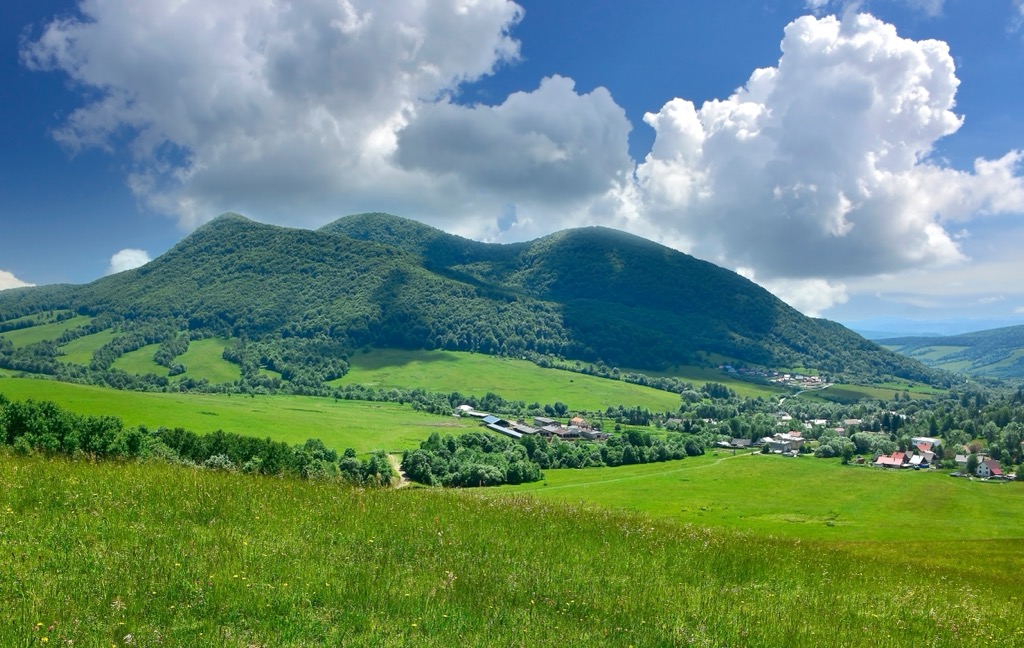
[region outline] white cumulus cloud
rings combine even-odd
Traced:
[[[29,69],[59,71],[82,93],[83,104],[58,125],[53,135],[69,149],[129,147],[135,161],[127,182],[143,205],[174,216],[187,229],[228,210],[263,221],[307,227],[356,211],[387,211],[428,221],[462,235],[491,240],[525,239],[569,226],[603,224],[631,230],[732,268],[748,268],[761,283],[812,314],[844,301],[862,278],[969,263],[964,247],[976,218],[1024,212],[1023,153],[1011,150],[998,160],[978,159],[971,170],[953,169],[931,156],[937,141],[958,131],[964,118],[954,111],[958,80],[948,46],[941,41],[903,39],[893,26],[853,9],[868,5],[809,0],[812,10],[844,9],[842,18],[805,16],[785,28],[778,64],[757,71],[729,97],[697,104],[677,97],[643,119],[657,133],[651,152],[639,163],[628,156],[629,119],[606,88],[579,92],[572,79],[553,74],[488,106],[460,103],[460,88],[517,61],[521,46],[511,33],[525,14],[512,0],[311,0],[299,2],[260,0],[79,0],[79,14],[57,18],[22,46],[21,59]],[[900,0],[930,14],[942,11],[940,0]]]
[[[778,66],[755,71],[746,84],[727,99],[708,101],[699,108],[686,99],[675,99],[644,118],[657,132],[654,148],[637,170],[647,219],[686,238],[693,253],[735,267],[752,268],[764,285],[780,285],[780,295],[798,287],[801,295],[819,295],[819,306],[804,306],[813,313],[842,296],[835,280],[964,262],[965,256],[945,225],[989,214],[1024,211],[1024,185],[1019,174],[1022,153],[1014,151],[998,160],[978,160],[972,173],[950,169],[929,157],[937,140],[958,131],[963,119],[953,111],[958,81],[946,43],[901,39],[894,27],[866,14],[847,14],[843,18],[803,16],[787,27]],[[833,289],[817,290],[808,280],[825,279]]]
[[[758,283],[794,308],[809,316],[816,317],[820,316],[821,312],[831,307],[848,302],[847,286],[842,283],[831,283],[823,279],[816,278],[796,279],[775,279],[767,281],[760,281],[753,269],[740,267],[736,269],[737,273],[750,280]]]
[[[510,0],[394,0],[313,0],[303,3],[224,0],[185,1],[93,0],[79,4],[82,17],[56,19],[22,49],[22,61],[32,69],[63,71],[83,90],[88,101],[57,128],[54,136],[68,148],[113,147],[127,135],[137,163],[128,184],[146,206],[176,216],[187,229],[226,211],[237,211],[260,220],[303,226],[318,224],[352,211],[381,210],[431,220],[442,227],[477,236],[496,236],[509,227],[508,206],[515,205],[517,232],[532,231],[530,224],[556,209],[570,222],[600,209],[607,193],[625,191],[635,166],[627,151],[630,123],[605,88],[577,94],[572,79],[551,76],[534,91],[514,93],[498,106],[460,106],[454,101],[460,87],[518,59],[519,43],[508,33],[524,16],[522,9]]]
[[[145,250],[128,248],[118,251],[111,257],[108,269],[107,274],[114,274],[139,267],[151,261],[149,254]]]
[[[24,287],[30,287],[36,285],[21,280],[12,273],[8,271],[0,270],[0,290]]]

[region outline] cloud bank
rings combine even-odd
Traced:
[[[984,215],[1024,211],[1024,189],[1019,172],[1021,153],[1014,150],[999,160],[978,160],[972,172],[950,169],[929,157],[936,141],[957,131],[963,119],[952,111],[958,82],[948,47],[940,41],[914,41],[898,37],[895,28],[866,14],[847,14],[843,19],[804,17],[787,26],[778,66],[755,71],[745,85],[727,99],[707,102],[698,109],[688,100],[676,99],[644,118],[658,133],[651,153],[637,170],[647,218],[663,230],[676,231],[698,255],[754,270],[763,283],[809,279],[837,280],[960,263],[966,258],[946,226]],[[819,285],[808,294],[817,294],[819,310],[831,304],[828,295],[842,296],[841,283],[824,292]]]
[[[22,287],[30,287],[36,285],[31,283],[25,282],[19,279],[10,272],[6,271],[0,270],[0,290],[3,290]]]
[[[109,275],[139,267],[151,261],[149,254],[142,249],[124,249],[116,253],[111,257],[107,273]]]
[[[314,226],[349,212],[379,210],[415,217],[464,235],[495,240],[524,239],[573,225],[604,224],[627,229],[745,272],[806,312],[817,313],[848,298],[847,285],[860,278],[962,264],[968,260],[958,233],[979,218],[1024,211],[1020,151],[976,162],[972,170],[953,169],[931,156],[937,141],[958,131],[964,118],[954,112],[958,78],[946,43],[901,38],[894,27],[866,14],[798,18],[786,28],[777,65],[755,71],[730,97],[697,105],[676,97],[642,119],[657,135],[650,154],[636,162],[627,151],[632,122],[605,87],[579,93],[572,79],[553,75],[492,105],[462,105],[459,88],[518,61],[521,46],[511,34],[525,13],[510,0],[420,0],[196,1],[87,0],[79,4],[80,16],[55,19],[21,49],[22,62],[31,69],[63,72],[82,91],[83,103],[53,134],[70,151],[91,147],[131,150],[134,162],[128,186],[148,208],[175,216],[187,229],[230,209],[270,223]],[[938,0],[907,0],[925,13],[942,11]],[[809,3],[819,11],[834,5],[823,0]]]

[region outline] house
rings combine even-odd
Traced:
[[[805,441],[802,436],[802,432],[794,431],[792,432],[774,434],[774,440],[789,443],[789,450],[799,450]]]
[[[543,428],[547,426],[554,425],[558,425],[557,421],[553,419],[545,417],[535,416],[533,420],[535,426],[539,428]]]
[[[733,438],[730,443],[730,447],[737,448],[748,448],[752,445],[752,441],[748,438]]]
[[[980,462],[976,471],[976,476],[984,478],[1002,478],[1003,474],[1001,468],[1000,462],[993,459],[986,459]]]
[[[916,445],[917,451],[915,454],[919,454],[925,457],[929,464],[933,462],[935,454],[932,450],[932,445],[923,443]]]
[[[455,411],[461,415],[470,415],[473,411],[473,407],[467,404],[464,404],[457,406]]]
[[[591,425],[587,421],[581,417],[575,415],[570,421],[570,426],[575,426],[581,429],[590,429]]]
[[[920,444],[929,444],[933,450],[941,446],[942,444],[942,440],[937,438],[919,436],[921,437],[912,437],[911,440],[912,445],[916,446]]]
[[[919,454],[915,454],[910,458],[909,465],[912,468],[918,469],[919,468],[928,468],[930,465],[930,458],[927,458],[923,455]]]
[[[904,467],[908,460],[907,455],[903,452],[895,452],[891,455],[880,455],[873,465],[876,467],[885,468],[894,468],[898,469]]]
[[[791,451],[792,447],[789,441],[779,439],[765,436],[764,441],[771,453],[786,453]]]
[[[961,471],[965,469],[968,462],[968,458],[967,455],[961,454],[956,454],[955,457],[955,462],[957,466]]]

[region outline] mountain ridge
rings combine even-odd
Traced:
[[[863,378],[933,379],[935,375],[923,366],[876,346],[837,324],[803,316],[754,283],[718,266],[625,232],[595,227],[566,230],[523,243],[491,244],[463,238],[412,220],[375,212],[344,217],[313,231],[258,223],[238,214],[226,213],[200,227],[162,255],[144,266],[81,285],[0,297],[0,312],[15,314],[58,308],[111,317],[125,331],[156,321],[174,321],[182,331],[260,342],[258,364],[319,365],[313,349],[341,357],[332,371],[310,370],[310,381],[336,375],[345,355],[363,346],[466,350],[495,354],[547,354],[638,369],[661,369],[673,364],[708,363],[710,358],[760,366],[805,367]]]

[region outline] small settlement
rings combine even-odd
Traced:
[[[862,419],[846,419],[832,422],[825,419],[812,419],[794,422],[793,417],[785,412],[779,411],[774,416],[778,424],[784,430],[758,439],[735,437],[717,442],[716,447],[735,451],[746,450],[798,458],[808,451],[807,440],[802,431],[818,428],[829,429],[841,436],[847,436],[868,425]],[[607,440],[609,435],[595,428],[584,418],[575,416],[566,424],[552,418],[535,416],[529,424],[523,419],[511,420],[486,412],[476,411],[471,405],[459,405],[457,415],[478,418],[487,429],[517,440],[529,436],[537,435],[550,439],[569,441],[582,439],[596,441]],[[877,456],[873,461],[857,456],[855,463],[869,465],[884,469],[908,469],[919,470],[939,467],[943,454],[942,439],[921,436],[910,438],[910,446],[905,450]],[[1004,473],[999,461],[982,454],[977,455],[977,467],[972,475],[967,475],[968,454],[955,454],[959,476],[974,476],[984,479],[1013,480],[1016,475]],[[669,418],[663,422],[668,429],[679,429],[683,423],[682,419]],[[702,419],[703,423],[718,424],[714,419]],[[903,416],[890,411],[891,416]]]
[[[521,439],[525,436],[538,435],[551,439],[570,440],[582,439],[593,440],[604,440],[608,438],[607,434],[593,428],[591,424],[581,417],[573,417],[567,426],[554,419],[539,416],[533,417],[532,424],[528,424],[522,419],[511,421],[486,412],[480,412],[467,405],[460,405],[457,409],[460,414],[480,419],[483,426],[493,431],[515,439]]]
[[[902,468],[921,469],[929,468],[935,464],[935,457],[941,449],[942,439],[927,437],[915,437],[910,440],[913,448],[903,452],[895,452],[890,455],[882,455],[877,458],[873,465],[880,468],[904,469]]]

